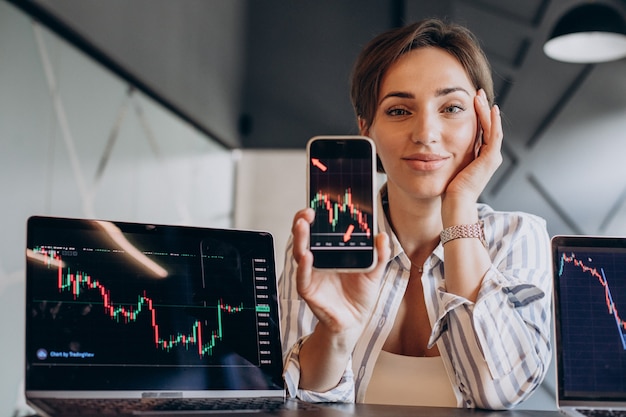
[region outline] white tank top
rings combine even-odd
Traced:
[[[377,359],[365,396],[365,403],[378,404],[413,405],[447,407],[457,407],[457,401],[445,369],[441,356],[433,357],[412,357],[381,351]]]

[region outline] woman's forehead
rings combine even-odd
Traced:
[[[383,77],[380,89],[381,93],[399,88],[424,89],[433,92],[445,87],[458,86],[471,90],[475,89],[468,74],[457,58],[443,49],[435,47],[422,47],[411,51],[404,54],[388,68]]]

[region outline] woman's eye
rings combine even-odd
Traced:
[[[387,111],[387,115],[394,116],[401,116],[409,114],[409,113],[406,109],[398,108],[392,108]]]
[[[444,108],[444,112],[447,113],[458,113],[465,110],[463,107],[457,105],[454,105]]]

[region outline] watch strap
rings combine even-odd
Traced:
[[[441,243],[444,244],[452,240],[463,238],[478,238],[485,247],[487,247],[484,232],[483,225],[483,221],[478,222],[473,224],[468,224],[456,225],[446,228],[441,232],[440,237]]]

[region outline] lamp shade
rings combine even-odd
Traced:
[[[618,11],[607,5],[595,3],[589,3],[574,8],[565,14],[557,23],[549,39],[544,45],[544,51],[547,56],[556,60],[574,63],[597,63],[615,60],[626,57],[626,22]]]

